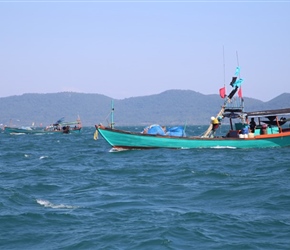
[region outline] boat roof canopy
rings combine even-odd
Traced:
[[[283,109],[269,110],[259,111],[245,112],[246,116],[251,117],[265,117],[269,116],[284,115],[290,115],[290,108],[285,108]]]

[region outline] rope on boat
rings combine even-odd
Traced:
[[[212,125],[213,127],[212,123],[211,123],[206,131],[203,135],[203,137],[208,137],[212,129]],[[221,115],[222,117],[222,113],[223,115],[225,108],[225,104],[217,115],[216,118],[220,117]]]

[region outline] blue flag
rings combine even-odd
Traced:
[[[240,72],[240,67],[237,67],[235,72],[235,76],[238,76]]]
[[[240,87],[243,82],[243,78],[242,80],[241,78],[237,80],[233,85],[233,87]]]

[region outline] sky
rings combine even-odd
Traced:
[[[244,79],[242,86],[243,96],[268,101],[283,93],[290,93],[290,82],[288,76],[290,69],[290,0],[282,1],[164,1],[135,0],[129,1],[116,0],[112,1],[50,1],[0,0],[0,98],[27,93],[55,93],[69,91],[84,93],[102,94],[115,99],[120,99],[158,94],[164,91],[174,89],[191,90],[204,94],[218,94],[220,88],[225,85],[227,94],[231,89],[229,83],[238,65],[240,69],[240,77]]]

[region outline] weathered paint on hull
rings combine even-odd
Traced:
[[[111,129],[107,128],[98,128],[99,132],[106,141],[114,148],[135,149],[162,148],[182,149],[203,148],[225,147],[238,148],[258,148],[277,147],[281,147],[290,146],[290,132],[285,132],[285,133],[269,135],[259,136],[255,138],[225,138],[221,137],[217,138],[186,137],[169,137],[165,136],[151,135],[129,132],[118,130]]]

